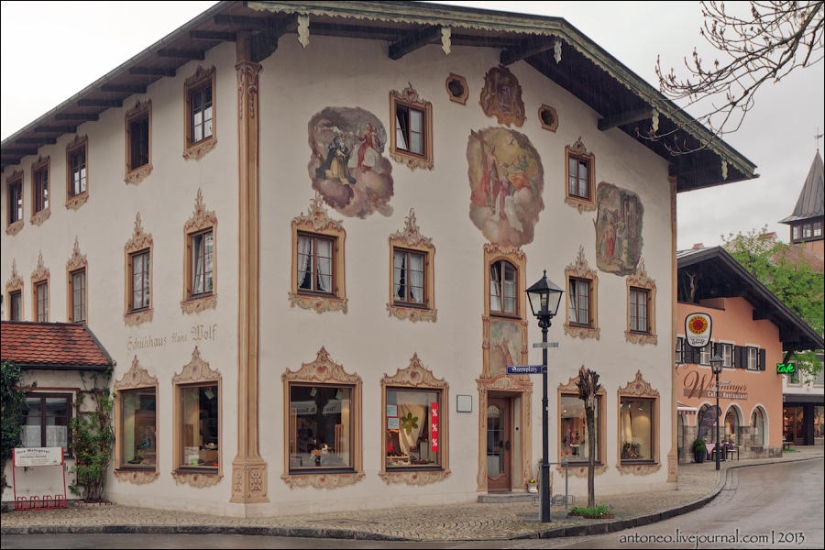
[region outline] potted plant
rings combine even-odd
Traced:
[[[536,478],[532,478],[527,481],[528,490],[529,493],[537,493],[538,491],[537,486],[537,482]]]
[[[697,438],[693,443],[692,447],[694,456],[694,461],[697,463],[703,463],[707,452],[706,442],[701,438]]]

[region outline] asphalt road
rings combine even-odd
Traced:
[[[348,549],[355,548],[422,548],[445,549],[479,548],[483,549],[572,548],[602,549],[607,548],[802,548],[825,549],[825,460],[817,459],[797,462],[730,469],[724,490],[705,507],[688,514],[639,528],[597,536],[507,541],[454,541],[439,543],[399,543],[383,541],[292,538],[244,535],[154,535],[150,534],[30,535],[5,535],[0,542],[1,549],[38,548],[74,549],[79,548],[150,548],[154,550],[174,548],[272,548],[295,549],[324,548]]]

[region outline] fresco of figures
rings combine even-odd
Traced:
[[[594,221],[596,233],[596,249],[597,265],[600,270],[622,276],[634,273],[641,256],[642,243],[643,205],[635,193],[602,181],[598,186],[597,195],[597,217]]]

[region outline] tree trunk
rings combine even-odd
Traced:
[[[588,445],[588,475],[587,479],[588,495],[588,508],[595,508],[595,449],[596,441],[594,411],[593,407],[585,407],[586,416]]]

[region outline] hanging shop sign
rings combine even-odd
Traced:
[[[686,339],[689,345],[696,348],[700,348],[705,346],[711,341],[712,321],[710,315],[703,313],[691,313],[686,317],[685,328]]]
[[[777,374],[795,374],[796,372],[795,363],[777,363]]]

